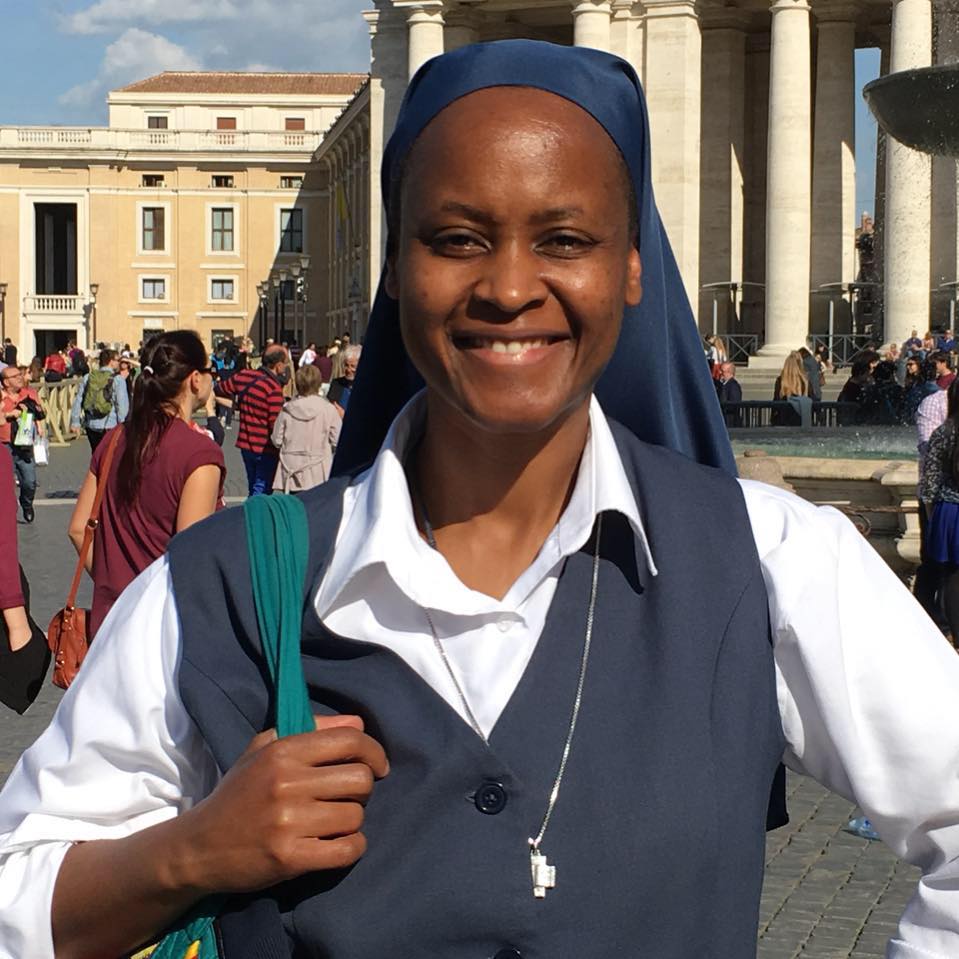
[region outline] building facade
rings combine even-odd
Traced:
[[[312,157],[325,132],[367,78],[358,74],[164,73],[110,93],[108,127],[0,127],[0,288],[3,292],[1,336],[10,336],[21,348],[21,356],[42,355],[72,339],[87,347],[100,342],[134,345],[157,330],[195,328],[212,347],[219,338],[241,335],[303,341],[322,325],[328,308],[325,269],[329,193],[323,169]]]
[[[378,176],[382,153],[410,76],[426,59],[468,43],[516,36],[608,49],[630,61],[643,82],[649,104],[654,182],[658,205],[702,329],[753,337],[763,345],[754,363],[778,365],[784,353],[802,344],[810,333],[852,332],[864,298],[884,312],[885,338],[903,340],[912,329],[948,322],[957,279],[956,161],[928,158],[880,136],[876,206],[879,286],[865,288],[858,275],[855,146],[855,50],[868,47],[881,50],[882,73],[953,60],[959,55],[959,18],[950,0],[940,7],[927,0],[600,0],[379,0],[365,15],[371,35],[371,77],[361,105],[341,117],[330,132],[343,142],[368,143],[369,161],[334,159],[322,143],[316,161],[333,175],[362,179],[365,219],[351,276],[378,278],[384,234]],[[341,284],[332,294],[331,309],[347,315],[349,288]]]

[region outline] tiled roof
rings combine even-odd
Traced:
[[[115,92],[186,94],[191,93],[218,94],[337,95],[347,96],[355,92],[367,78],[367,74],[347,73],[269,73],[247,72],[179,72],[167,71],[120,88]]]

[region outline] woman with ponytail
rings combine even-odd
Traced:
[[[109,476],[101,476],[101,468],[111,441],[107,437],[95,453],[71,520],[69,535],[78,552],[100,481],[107,484],[87,568],[95,582],[90,627],[93,636],[119,594],[142,570],[163,554],[172,535],[221,508],[225,467],[222,451],[193,420],[194,413],[205,406],[212,390],[212,373],[204,346],[196,333],[189,331],[166,332],[148,341],[141,353],[141,372],[135,383],[130,414],[122,426]]]

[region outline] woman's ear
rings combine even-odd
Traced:
[[[639,252],[634,246],[630,251],[628,257],[625,297],[626,304],[630,306],[637,306],[642,300],[642,266]]]

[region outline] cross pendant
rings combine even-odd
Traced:
[[[546,856],[539,853],[535,846],[531,850],[530,859],[534,898],[545,899],[547,889],[553,889],[556,884],[556,870],[555,866],[548,864]]]

